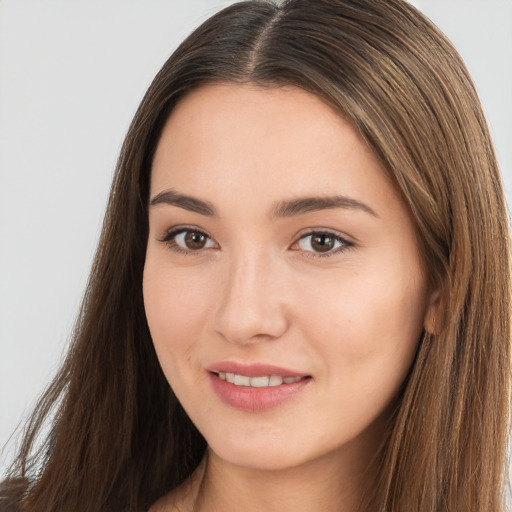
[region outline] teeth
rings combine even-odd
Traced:
[[[250,379],[251,381],[250,377],[236,374],[234,376],[234,384],[238,386],[250,386],[251,384]]]
[[[278,376],[271,376],[269,380],[269,386],[277,386],[282,384],[283,382],[283,378]]]
[[[252,377],[250,380],[250,385],[253,387],[265,387],[269,385],[269,379],[271,379],[267,376],[264,376],[260,377]]]
[[[282,385],[283,383],[290,384],[301,380],[301,377],[283,377],[274,375],[270,376],[265,376],[251,377],[225,372],[219,372],[219,376],[221,379],[238,386],[251,387],[270,387]]]

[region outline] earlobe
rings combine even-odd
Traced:
[[[430,294],[425,315],[424,323],[424,327],[425,331],[432,335],[437,335],[441,332],[442,328],[441,315],[441,293],[439,287]]]

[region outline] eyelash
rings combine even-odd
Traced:
[[[342,245],[340,247],[333,249],[328,252],[324,253],[311,251],[302,250],[306,257],[317,258],[326,258],[338,255],[354,247],[354,243],[351,242],[339,235],[334,232],[327,230],[311,230],[301,235],[299,238],[292,246],[298,245],[300,241],[310,237],[321,235],[326,235],[331,236],[335,243],[339,243]],[[301,250],[299,249],[293,249],[296,250]]]
[[[340,247],[325,253],[321,253],[313,251],[302,250],[306,257],[317,258],[327,258],[344,252],[352,248],[354,244],[337,234],[327,230],[313,230],[306,233],[302,234],[298,240],[292,244],[292,247],[308,237],[316,235],[327,235],[333,238],[335,242],[342,244]],[[175,252],[186,255],[196,255],[206,249],[190,250],[185,249],[177,244],[175,239],[180,234],[189,232],[207,237],[210,240],[214,240],[206,233],[197,228],[189,227],[178,227],[170,230],[159,241],[166,244],[169,248]],[[292,249],[298,251],[301,249]]]
[[[190,227],[180,227],[178,228],[174,228],[170,230],[165,234],[164,238],[160,239],[159,241],[166,244],[170,249],[178,253],[187,255],[191,255],[196,254],[203,251],[201,250],[187,250],[179,246],[176,242],[175,238],[180,234],[184,233],[189,232],[205,236],[210,240],[213,240],[206,233],[196,228]]]

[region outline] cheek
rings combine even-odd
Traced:
[[[326,372],[329,378],[358,400],[365,399],[364,394],[371,400],[376,400],[383,405],[395,394],[410,368],[422,330],[425,302],[425,288],[420,274],[409,274],[385,272],[381,268],[377,271],[345,273],[341,278],[325,284],[321,293],[311,293],[315,288],[309,286],[310,294],[304,304],[304,314],[310,323],[305,323],[308,339],[316,339],[315,344],[323,354],[323,359],[329,362]]]
[[[163,370],[171,386],[177,375],[185,375],[183,371],[188,365],[183,363],[191,360],[196,340],[201,339],[201,330],[205,328],[205,317],[208,313],[211,304],[208,280],[198,279],[191,279],[189,274],[182,269],[168,268],[164,265],[160,265],[148,258],[145,266],[143,284],[144,301],[147,320],[157,355]]]

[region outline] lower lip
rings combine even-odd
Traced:
[[[293,383],[287,384],[284,383],[278,386],[260,387],[238,386],[221,379],[217,374],[209,372],[209,377],[215,392],[224,403],[232,407],[243,411],[252,412],[262,412],[269,409],[274,408],[296,397],[305,388],[312,378],[305,378]]]

